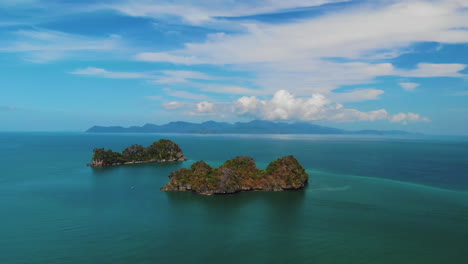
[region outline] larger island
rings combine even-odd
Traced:
[[[145,148],[140,145],[133,145],[127,148],[121,153],[110,150],[106,150],[103,148],[98,148],[94,149],[94,154],[91,163],[87,164],[88,166],[95,167],[100,167],[140,163],[165,162],[182,161],[186,160],[181,149],[178,144],[170,140],[162,139]]]
[[[330,127],[322,126],[304,122],[290,123],[275,122],[263,120],[256,120],[248,122],[240,122],[232,123],[209,121],[200,124],[178,121],[162,125],[148,124],[141,126],[124,127],[118,126],[105,127],[101,126],[93,126],[85,132],[90,133],[182,133],[205,134],[326,134],[349,135],[411,135],[411,133],[397,130],[387,130],[383,131],[377,130],[368,130],[352,131]]]
[[[308,181],[309,176],[305,170],[293,155],[280,158],[270,163],[265,170],[258,169],[255,162],[251,157],[244,156],[240,156],[225,162],[220,168],[213,168],[203,161],[199,161],[193,164],[189,170],[185,168],[176,170],[169,175],[170,181],[160,190],[167,191],[191,191],[196,193],[205,195],[237,193],[243,191],[254,191],[258,190],[265,191],[272,191],[295,190],[305,187]]]

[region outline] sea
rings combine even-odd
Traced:
[[[201,135],[179,134],[115,134],[2,132],[0,136],[0,264],[92,264],[239,263],[352,263],[393,264],[468,263],[468,137],[421,136],[299,135]],[[229,195],[203,196],[188,192],[165,192],[160,190],[168,180],[168,175],[176,169],[188,167],[201,159],[213,166],[220,166],[225,160],[244,155],[253,157],[261,170],[278,157],[294,155],[310,174],[309,185],[304,190],[279,192],[248,192]],[[149,145],[162,138],[172,140],[179,144],[188,160],[183,162],[129,165],[104,168],[92,168],[85,165],[91,161],[93,149],[99,147],[120,151],[133,144]]]

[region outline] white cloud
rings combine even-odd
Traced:
[[[281,90],[276,92],[271,100],[260,100],[255,97],[243,97],[239,99],[234,103],[235,107],[235,113],[250,116],[257,118],[269,120],[302,120],[306,121],[327,120],[332,120],[340,122],[363,120],[373,120],[378,117],[380,112],[372,112],[366,113],[351,109],[346,109],[340,104],[334,104],[322,94],[315,94],[307,98],[301,98],[295,97],[286,90]]]
[[[203,92],[212,92],[247,95],[271,95],[277,90],[288,89],[299,96],[305,96],[314,93],[320,93],[337,102],[352,102],[377,99],[384,91],[376,89],[366,89],[345,94],[331,92],[344,85],[356,85],[372,83],[379,76],[396,76],[421,78],[434,77],[460,77],[465,76],[459,72],[467,66],[462,64],[442,64],[420,63],[413,69],[397,69],[390,63],[375,63],[375,60],[393,58],[410,51],[411,44],[416,42],[433,41],[441,43],[468,43],[466,27],[468,23],[468,6],[465,1],[449,0],[398,0],[390,1],[367,2],[366,4],[355,5],[319,16],[291,20],[286,23],[264,23],[253,20],[230,20],[229,23],[243,28],[235,33],[221,32],[209,35],[204,42],[186,43],[183,49],[164,52],[142,52],[135,55],[135,59],[142,61],[167,62],[185,65],[207,64],[218,65],[230,64],[236,70],[249,71],[253,73],[252,81],[257,90],[239,85],[205,84],[196,83],[196,80],[212,80],[205,76],[192,78],[178,74],[165,74],[154,80],[155,83],[168,85],[185,83]],[[252,1],[214,1],[196,2],[174,1],[141,1],[137,2],[125,1],[111,5],[100,5],[100,8],[111,8],[131,16],[157,17],[164,20],[169,16],[182,17],[186,22],[198,24],[217,21],[225,17],[234,17],[273,12],[285,9],[320,5],[327,2],[343,2],[341,1],[316,1],[298,0],[294,1],[262,0],[260,4]],[[354,62],[329,61],[328,57],[347,58]]]
[[[207,101],[203,101],[195,104],[191,103],[188,103],[186,108],[192,108],[192,110],[185,113],[186,115],[193,116],[211,116],[218,115],[223,118],[224,114],[219,110],[223,108],[223,105],[218,104],[218,105],[215,104]]]
[[[176,55],[172,55],[167,53],[157,52],[142,52],[144,53],[139,53],[135,55],[135,59],[140,61],[157,62],[168,62],[176,64],[192,65],[193,64],[202,64],[201,60],[195,57],[191,56]]]
[[[379,99],[380,95],[384,94],[384,91],[379,89],[358,89],[350,92],[338,93],[330,93],[328,96],[332,101],[341,103],[346,102],[356,102]]]
[[[411,113],[400,113],[390,117],[390,121],[393,122],[401,123],[406,124],[410,122],[426,122],[430,121],[428,118],[420,116],[419,114]]]
[[[181,64],[210,64],[217,65],[230,64],[235,70],[249,71],[254,74],[253,83],[260,88],[244,95],[272,94],[277,90],[288,88],[300,97],[316,93],[325,94],[338,101],[340,95],[330,94],[334,90],[345,85],[356,85],[372,83],[378,76],[426,77],[462,77],[466,75],[459,73],[468,65],[460,64],[443,64],[421,63],[414,69],[397,69],[390,63],[371,63],[375,59],[392,58],[409,51],[410,45],[415,42],[434,41],[445,43],[468,43],[468,34],[464,28],[468,23],[468,10],[464,1],[392,1],[376,4],[362,5],[317,17],[297,20],[281,24],[268,24],[250,21],[241,23],[246,32],[233,34],[224,33],[212,34],[203,43],[187,43],[183,49],[156,53],[147,52],[136,55],[140,60]],[[342,100],[359,101],[378,98],[378,90],[369,93],[361,92]],[[330,61],[327,57],[342,57],[361,62],[348,62]]]
[[[203,101],[196,104],[196,111],[200,113],[205,113],[212,112],[214,108],[214,104],[206,101]]]
[[[181,70],[169,70],[146,72],[126,72],[110,71],[105,69],[93,67],[86,67],[88,68],[78,69],[70,73],[72,74],[81,75],[86,75],[100,77],[104,78],[125,79],[146,79],[153,83],[162,84],[166,84],[170,85],[173,84],[188,83],[194,80],[222,80],[223,78],[208,75],[202,72]]]
[[[131,1],[125,1],[121,3],[110,5],[101,5],[100,8],[111,8],[131,16],[138,16],[158,18],[178,17],[188,23],[197,25],[211,23],[220,22],[220,17],[235,17],[246,16],[264,13],[271,13],[286,9],[291,9],[295,8],[319,6],[328,3],[345,2],[349,0],[291,0],[287,1],[281,0],[238,1],[220,1],[216,0],[194,1],[159,1],[144,0],[139,2]]]
[[[167,95],[174,97],[185,99],[196,100],[206,100],[208,97],[206,95],[202,94],[198,94],[192,93],[185,91],[180,90],[164,89]]]
[[[80,69],[74,70],[76,71],[71,72],[71,74],[80,75],[85,75],[101,77],[105,78],[122,79],[133,79],[150,78],[151,75],[147,74],[148,73],[134,72],[119,72],[109,71],[101,68],[89,67],[88,68]]]
[[[281,90],[276,92],[270,100],[261,100],[254,96],[249,97],[245,96],[231,103],[221,103],[215,104],[204,101],[196,105],[195,110],[189,113],[204,113],[224,115],[235,114],[233,115],[244,116],[257,119],[270,120],[286,120],[295,121],[299,120],[306,121],[330,121],[339,122],[376,121],[381,120],[406,124],[412,122],[427,122],[431,120],[418,114],[412,113],[401,113],[394,115],[388,113],[385,109],[381,109],[365,112],[350,108],[346,108],[344,105],[333,102],[321,94],[314,94],[310,97],[296,97],[286,90]]]
[[[254,81],[264,94],[271,94],[277,90],[288,88],[296,94],[302,96],[310,95],[312,93],[321,93],[326,94],[345,85],[356,85],[372,83],[376,77],[383,76],[401,76],[408,77],[425,74],[426,77],[450,77],[465,76],[458,72],[467,66],[458,63],[456,68],[453,64],[420,64],[414,69],[400,69],[396,68],[390,63],[382,63],[350,62],[342,63],[323,60],[318,60],[302,61],[296,61],[277,63],[242,65],[235,68],[257,72]],[[377,95],[378,91],[374,91],[370,93],[361,92],[357,95],[363,95],[362,101],[367,98],[373,99]]]
[[[227,81],[235,81],[237,78],[213,76],[202,72],[181,70],[167,70],[147,72],[128,72],[110,71],[105,69],[93,67],[88,67],[70,72],[71,74],[92,76],[104,78],[121,79],[145,79],[154,84],[164,84],[170,86],[170,85],[185,84],[189,87],[196,88],[199,93],[194,93],[166,88],[165,90],[168,95],[187,99],[202,100],[208,98],[201,92],[209,92],[221,94],[229,94],[254,95],[265,94],[264,91],[252,89],[245,87],[235,85],[223,84]],[[199,82],[200,81],[211,81],[211,83]]]
[[[116,35],[111,35],[107,37],[96,38],[50,30],[19,30],[14,35],[14,40],[5,42],[0,48],[0,52],[6,52],[23,54],[26,60],[37,63],[43,63],[64,58],[65,57],[79,54],[82,56],[84,52],[108,52],[120,50],[124,47],[120,36]]]
[[[268,91],[255,89],[252,89],[245,87],[234,85],[225,84],[219,83],[197,83],[191,82],[190,86],[194,87],[204,92],[209,92],[221,94],[225,94],[246,95],[257,95],[268,94]]]
[[[468,66],[464,64],[439,64],[423,63],[419,63],[417,68],[413,70],[408,70],[404,71],[402,70],[395,72],[395,76],[396,75],[407,77],[462,77],[465,76],[459,72],[463,70]],[[468,35],[468,31],[464,34]]]
[[[236,64],[293,61],[305,58],[314,59],[326,57],[365,58],[375,54],[385,54],[394,53],[414,42],[433,41],[444,43],[461,43],[468,42],[468,35],[464,28],[468,22],[468,13],[461,1],[396,1],[390,1],[383,6],[376,7],[371,5],[367,6],[363,5],[343,11],[331,13],[317,18],[299,20],[291,23],[279,24],[244,23],[246,34],[217,34],[210,37],[203,43],[188,43],[184,49],[167,53],[145,53],[139,55],[140,59],[151,61],[167,61],[174,62],[188,60],[189,63]]]
[[[390,63],[371,63],[375,59],[392,58],[409,51],[410,45],[415,42],[434,41],[442,43],[468,43],[468,35],[465,28],[468,23],[468,11],[466,3],[462,1],[421,1],[391,1],[374,4],[365,4],[317,17],[297,20],[281,24],[269,24],[251,21],[240,23],[246,32],[233,34],[224,33],[212,34],[203,43],[187,43],[183,49],[156,53],[147,52],[136,55],[140,60],[181,64],[209,64],[218,65],[229,64],[235,69],[254,73],[253,83],[260,88],[254,93],[244,93],[248,95],[272,94],[277,90],[288,88],[300,97],[316,93],[325,94],[338,101],[343,100],[359,101],[378,98],[380,91],[360,92],[346,98],[338,98],[345,95],[330,95],[331,91],[345,85],[355,85],[372,83],[377,76],[428,77],[463,77],[460,71],[467,67],[463,64],[442,64],[420,63],[413,69],[397,69]],[[342,57],[362,62],[348,62],[330,61],[327,57]]]
[[[184,103],[176,101],[170,101],[172,102],[168,102],[162,105],[163,107],[164,108],[168,110],[174,110],[184,108],[186,105]]]
[[[154,83],[163,84],[170,84],[187,83],[191,81],[189,80],[215,80],[220,79],[213,76],[211,76],[201,72],[192,71],[176,70],[166,70],[160,72],[165,75],[159,77],[153,81]]]
[[[418,87],[421,85],[419,83],[407,82],[402,82],[404,83],[399,83],[399,84],[404,90],[409,91],[413,91]]]

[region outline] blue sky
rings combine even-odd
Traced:
[[[468,2],[461,0],[421,0],[363,1],[329,0],[182,1],[168,0],[148,1],[116,0],[112,1],[2,0],[0,4],[0,131],[81,131],[93,125],[141,125],[145,123],[161,124],[179,120],[197,122],[212,120],[231,122],[259,119],[288,122],[307,122],[349,129],[396,129],[433,134],[468,134]]]

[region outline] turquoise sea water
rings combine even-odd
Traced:
[[[435,137],[393,138],[385,137],[282,135],[271,136],[223,135],[181,135],[49,133],[0,133],[0,263],[77,263],[157,264],[164,263],[449,263],[468,263],[468,139]],[[305,190],[273,193],[257,192],[223,196],[201,196],[190,193],[167,193],[159,190],[168,180],[167,175],[175,169],[188,166],[195,161],[204,160],[215,167],[238,155],[251,155],[262,169],[274,158],[294,154],[310,174],[310,183]],[[184,150],[188,162],[168,164],[145,164],[96,169],[84,166],[90,160],[93,147],[104,147],[119,151],[132,144],[147,145],[161,138],[175,140]]]

